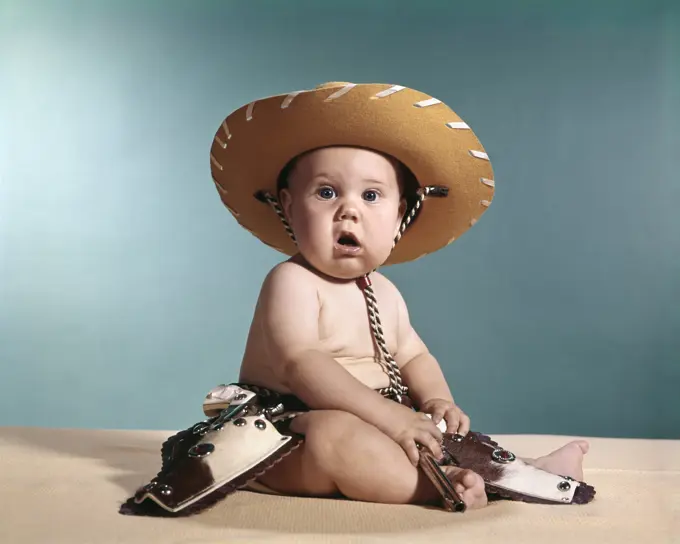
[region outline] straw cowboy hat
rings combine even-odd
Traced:
[[[411,261],[448,245],[470,228],[487,209],[493,197],[494,187],[492,168],[488,156],[470,127],[445,104],[416,90],[397,85],[381,84],[356,84],[336,82],[322,85],[314,89],[273,96],[249,103],[230,114],[216,132],[210,152],[211,172],[222,201],[241,225],[268,245],[287,255],[295,255],[296,246],[280,217],[258,195],[264,192],[276,197],[278,175],[292,158],[308,150],[335,145],[366,147],[391,155],[406,165],[416,177],[421,189],[420,207],[396,245],[385,265]]]

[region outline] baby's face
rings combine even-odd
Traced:
[[[281,191],[281,203],[295,235],[300,253],[311,265],[324,274],[340,279],[353,279],[371,271],[384,263],[389,256],[404,210],[395,169],[391,162],[381,155],[368,150],[345,147],[331,147],[317,150],[301,158],[296,165],[289,179],[289,188]]]

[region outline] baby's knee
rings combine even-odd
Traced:
[[[327,459],[333,457],[352,441],[350,437],[358,432],[362,426],[367,424],[351,413],[335,410],[324,410],[311,412],[297,417],[292,426],[292,430],[305,435],[305,450],[316,458],[321,459]]]

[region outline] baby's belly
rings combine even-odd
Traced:
[[[377,363],[373,357],[360,358],[352,357],[336,357],[335,360],[341,365],[360,382],[373,389],[377,389],[389,386],[389,379],[383,370],[381,366]]]
[[[389,379],[378,362],[372,357],[341,356],[337,354],[330,355],[356,379],[371,389],[379,389],[389,386]],[[262,362],[267,360],[267,354],[254,350],[250,350],[242,362],[239,380],[245,383],[252,383],[284,393],[291,393],[276,377],[276,373],[272,371],[271,366]]]

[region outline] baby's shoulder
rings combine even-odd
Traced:
[[[379,299],[384,301],[388,306],[393,308],[398,314],[407,314],[408,310],[406,302],[399,289],[390,279],[383,275],[376,272],[372,274],[374,289]]]
[[[261,296],[275,296],[282,293],[289,295],[308,295],[316,293],[318,288],[316,277],[313,273],[303,266],[292,261],[285,261],[274,266],[265,277],[261,289]]]
[[[301,281],[310,275],[310,271],[299,264],[291,260],[287,260],[276,265],[269,271],[265,279],[265,282],[270,281]]]
[[[392,297],[401,299],[401,294],[399,290],[395,284],[388,278],[382,274],[378,272],[374,272],[371,276],[372,281],[376,289],[380,290]]]

